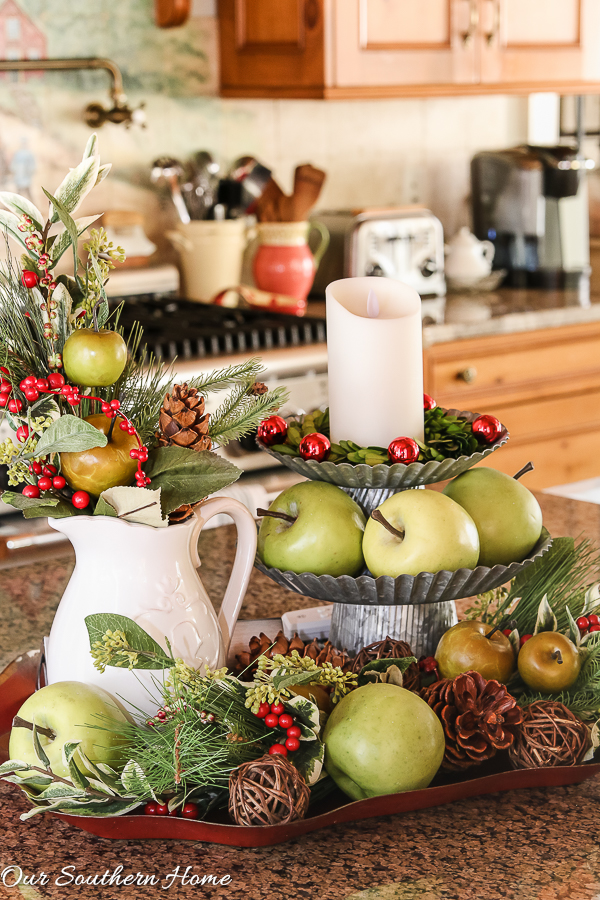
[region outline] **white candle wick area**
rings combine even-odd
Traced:
[[[378,318],[380,313],[380,308],[378,299],[376,294],[374,290],[370,289],[368,294],[367,301],[367,313],[369,318]]]

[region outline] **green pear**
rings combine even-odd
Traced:
[[[336,705],[327,722],[323,735],[325,750],[325,769],[342,791],[355,800],[381,795],[421,789],[428,786],[442,762],[445,750],[444,730],[436,714],[417,694],[392,684],[368,684],[349,693]]]
[[[479,565],[491,567],[497,564],[507,565],[526,558],[540,538],[542,527],[542,514],[538,501],[526,487],[514,478],[494,469],[477,466],[458,476],[444,488],[444,493],[464,508],[475,522],[479,534],[480,544]]]

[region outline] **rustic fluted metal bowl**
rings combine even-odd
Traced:
[[[504,425],[503,430],[497,441],[468,456],[462,456],[457,459],[448,458],[442,461],[415,462],[408,465],[400,464],[371,466],[364,464],[354,465],[347,463],[318,462],[291,456],[274,451],[257,439],[257,444],[283,465],[312,480],[324,481],[346,488],[384,488],[398,490],[405,488],[412,488],[434,483],[456,477],[484,459],[507,442],[510,434]],[[458,416],[472,422],[481,414],[447,408],[446,413]]]
[[[324,575],[318,576],[311,573],[294,573],[266,567],[257,556],[255,563],[256,568],[277,583],[297,593],[320,600],[351,605],[382,606],[417,605],[448,601],[471,596],[493,589],[509,581],[549,550],[552,539],[547,529],[543,527],[540,538],[527,559],[507,565],[497,565],[493,567],[479,566],[474,569],[461,568],[455,571],[444,570],[436,573],[423,572],[416,576],[404,575],[394,578],[387,576],[374,577],[369,574],[362,574],[357,577]]]

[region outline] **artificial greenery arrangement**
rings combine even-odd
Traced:
[[[600,717],[600,584],[597,580],[600,563],[600,553],[588,539],[555,538],[549,552],[521,572],[509,585],[479,596],[467,613],[469,618],[477,619],[503,631],[512,643],[518,665],[509,683],[509,689],[523,708],[542,700],[559,702],[585,721],[596,722]],[[527,659],[540,641],[537,635],[547,635],[542,640],[547,646],[542,648],[549,661],[553,657],[557,665],[549,668],[551,677],[555,672],[558,685],[567,684],[563,689],[543,689],[553,687],[552,683],[535,673],[532,678]],[[534,644],[528,643],[536,637]]]
[[[111,313],[104,288],[110,271],[124,256],[122,249],[113,247],[102,228],[90,230],[85,263],[78,257],[78,240],[98,217],[72,218],[84,198],[108,173],[111,165],[101,165],[94,134],[87,143],[81,163],[72,169],[52,195],[44,189],[50,205],[44,216],[28,198],[1,191],[0,200],[9,211],[0,211],[0,224],[7,236],[18,243],[22,254],[18,264],[12,256],[0,274],[0,407],[16,438],[0,444],[0,463],[7,468],[3,501],[23,511],[25,517],[88,514],[115,516],[158,526],[183,520],[200,500],[238,479],[240,470],[209,450],[253,431],[262,419],[279,408],[286,397],[283,388],[270,391],[260,382],[261,362],[256,359],[193,379],[184,385],[173,385],[173,371],[145,351],[141,326],[136,324],[126,336],[119,327],[119,309]],[[228,397],[211,417],[203,409],[208,393],[228,389]],[[73,276],[55,274],[58,261],[71,249],[73,256]]]
[[[472,423],[448,412],[437,406],[424,409],[424,441],[415,441],[415,456],[410,461],[425,462],[470,455],[490,443],[480,439],[473,429]],[[268,442],[270,449],[283,454],[296,457],[304,455],[300,446],[303,439],[315,434],[330,438],[329,410],[315,410],[310,413],[290,419],[287,423],[287,428],[280,442]],[[327,458],[329,462],[336,463],[346,462],[355,465],[365,464],[372,466],[383,464],[391,465],[399,460],[386,448],[376,446],[362,447],[350,440],[343,440],[338,443],[331,443]]]
[[[296,651],[288,656],[261,657],[252,682],[246,682],[227,673],[227,668],[195,670],[179,659],[168,653],[131,619],[121,615],[101,614],[86,617],[92,656],[100,672],[109,666],[156,670],[157,713],[150,719],[140,714],[137,722],[106,720],[95,727],[118,735],[122,765],[114,767],[92,762],[75,742],[62,749],[71,780],[56,776],[39,740],[34,740],[39,762],[36,773],[26,764],[13,759],[0,767],[0,777],[20,785],[34,805],[22,818],[46,811],[62,811],[83,815],[106,816],[122,815],[145,804],[147,814],[153,814],[153,804],[166,804],[173,814],[194,808],[190,818],[203,818],[214,807],[227,806],[229,777],[240,765],[263,758],[287,757],[310,789],[325,778],[323,771],[324,748],[319,736],[325,718],[313,698],[295,693],[298,686],[319,684],[330,688],[333,705],[357,684],[357,675],[347,673],[327,662],[319,666],[311,658],[301,658]],[[314,796],[324,795],[321,784]]]

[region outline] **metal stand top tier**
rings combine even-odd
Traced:
[[[454,478],[483,460],[509,440],[509,431],[502,425],[502,433],[495,442],[468,456],[462,456],[457,459],[447,458],[440,462],[431,460],[425,463],[398,464],[369,466],[365,464],[355,465],[347,463],[318,462],[314,460],[307,460],[274,451],[258,440],[258,445],[285,466],[311,480],[324,481],[345,488],[387,489],[392,493],[400,490],[419,487]],[[472,423],[480,414],[467,411],[449,409],[444,412],[464,419]]]

